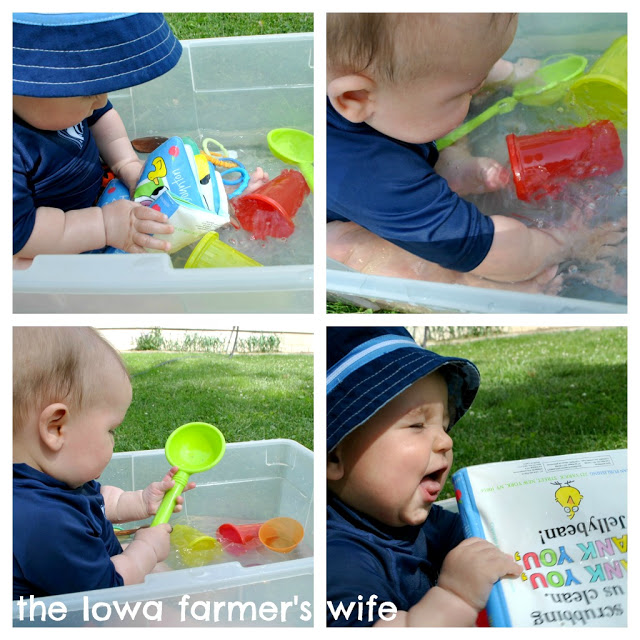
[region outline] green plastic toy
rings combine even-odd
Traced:
[[[165,454],[168,461],[172,466],[178,466],[179,470],[174,477],[175,485],[167,491],[151,525],[154,526],[168,522],[175,507],[176,501],[189,481],[190,474],[199,473],[209,470],[221,460],[224,454],[226,445],[223,434],[213,425],[200,422],[195,422],[180,426],[170,434],[165,445]]]
[[[438,150],[442,150],[467,135],[476,128],[496,115],[510,112],[520,103],[532,106],[547,106],[555,103],[565,94],[568,84],[584,72],[587,62],[586,57],[570,54],[552,62],[548,62],[555,56],[546,59],[541,67],[530,77],[515,85],[512,96],[503,98],[481,113],[463,124],[436,142]]]
[[[281,128],[272,130],[268,133],[267,138],[268,145],[273,155],[285,163],[297,165],[305,178],[310,190],[313,192],[314,188],[314,170],[313,166],[314,158],[314,139],[313,135],[301,130],[289,128]]]

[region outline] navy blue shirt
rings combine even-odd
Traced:
[[[413,144],[400,141],[378,132],[365,123],[352,123],[340,116],[327,99],[327,220],[350,220],[413,254],[447,268],[462,272],[472,271],[484,260],[492,244],[494,231],[493,221],[450,189],[446,180],[435,172],[438,153],[435,143]]]
[[[110,558],[122,552],[122,548],[104,511],[105,507],[98,482],[92,481],[74,489],[62,482],[25,464],[13,464],[13,600],[32,595],[39,597],[124,585],[123,579],[117,572]]]
[[[407,611],[420,600],[429,589],[436,584],[440,569],[447,553],[465,539],[460,516],[434,504],[425,523],[419,526],[391,527],[378,522],[346,505],[331,492],[327,494],[327,600],[332,602],[334,612],[327,608],[327,626],[372,626],[379,618],[377,613],[380,602],[393,602],[398,611]],[[358,620],[357,602],[368,602],[371,595],[377,596],[373,619],[369,620],[369,609],[365,605],[362,620]],[[353,602],[357,603],[348,619],[343,611]],[[343,613],[336,618],[334,613],[342,603]]]
[[[91,126],[113,106],[108,102],[104,108],[94,111],[91,117],[72,127],[59,131],[47,131],[36,129],[14,114],[13,129],[13,254],[19,252],[29,239],[35,224],[36,209],[41,206],[55,207],[65,211],[85,208],[94,206],[101,189],[103,172],[98,149],[90,130]]]

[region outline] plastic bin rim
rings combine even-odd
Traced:
[[[268,447],[280,444],[290,444],[295,448],[313,455],[313,451],[293,439],[279,438],[273,439],[235,442],[226,444],[227,453],[230,450],[248,448],[249,446],[254,447],[256,445]],[[117,452],[113,454],[112,459],[119,458],[125,458],[134,453],[141,455],[164,455],[165,450],[162,448],[157,449]]]
[[[412,295],[410,300],[404,298],[400,289],[404,287],[428,289],[433,310],[444,309],[467,313],[590,313],[627,314],[627,305],[614,303],[555,297],[539,294],[504,291],[490,291],[492,309],[480,309],[480,304],[468,302],[468,297],[475,298],[482,295],[483,289],[463,285],[409,280],[384,276],[370,275],[351,270],[339,270],[328,265],[326,271],[326,288],[327,292],[352,296],[373,300],[378,299],[403,303],[420,302]],[[523,311],[519,308],[523,305],[533,307],[536,311]],[[561,309],[573,306],[580,311],[565,311]],[[466,304],[461,304],[464,295],[467,300]]]
[[[188,39],[180,40],[181,44],[189,47],[210,45],[215,43],[224,45],[242,42],[246,42],[250,40],[256,42],[265,42],[285,40],[300,40],[302,41],[309,40],[313,42],[313,32],[301,32],[297,33],[277,34],[266,34],[246,36],[231,36],[214,38]]]

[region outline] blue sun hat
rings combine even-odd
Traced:
[[[13,95],[48,98],[98,95],[144,83],[167,72],[176,65],[182,52],[181,45],[161,13],[81,13],[59,14],[13,13]]]
[[[480,382],[480,375],[476,366],[467,359],[441,356],[419,346],[404,327],[327,327],[327,452],[332,451],[346,436],[364,423],[385,405],[421,378],[437,370],[447,383],[449,397],[450,429],[470,407],[477,393]]]

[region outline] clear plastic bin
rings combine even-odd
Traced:
[[[49,610],[54,601],[67,607],[64,619],[57,622],[47,614],[44,622],[38,614],[33,622],[29,620],[29,607],[25,608],[24,620],[20,620],[17,604],[13,604],[13,626],[184,626],[312,626],[313,582],[313,453],[292,440],[278,439],[228,444],[224,457],[215,468],[193,477],[198,488],[186,494],[184,511],[172,517],[172,522],[189,522],[200,527],[201,518],[213,518],[232,523],[261,522],[273,517],[286,516],[298,520],[305,529],[304,538],[295,550],[287,555],[266,551],[261,558],[263,564],[253,564],[256,554],[235,559],[227,553],[221,562],[203,567],[181,569],[148,575],[142,584],[37,599]],[[112,484],[126,490],[138,490],[161,478],[169,467],[162,449],[115,454],[99,481],[104,484]],[[139,602],[137,612],[120,619],[117,609],[125,607],[128,602],[131,612]],[[161,603],[161,622],[150,620],[160,609],[152,603]],[[207,605],[210,610],[209,620],[197,618],[205,616]],[[218,607],[218,621],[213,620],[216,603]],[[184,607],[179,604],[186,594],[188,598]],[[108,619],[106,605],[97,603],[107,603],[111,609]],[[126,526],[136,527],[143,521]]]
[[[362,274],[329,259],[327,263],[326,289],[328,299],[343,301],[373,309],[389,309],[417,313],[627,313],[627,304],[618,297],[596,287],[576,287],[571,292],[571,297],[531,294]],[[517,35],[506,56],[511,61],[525,56],[542,60],[551,55],[569,53],[587,56],[591,60],[602,54],[616,38],[627,32],[627,17],[625,13],[609,14],[600,13],[584,14],[528,14],[520,14]],[[499,116],[475,131],[475,142],[484,142],[486,137],[491,136],[507,116]],[[508,163],[505,144],[503,158],[497,158]],[[493,102],[489,100],[482,107],[486,108]],[[580,297],[584,288],[585,298]],[[559,112],[563,104],[557,104]]]
[[[184,51],[178,65],[168,73],[146,84],[110,94],[110,100],[123,118],[130,138],[157,135],[189,136],[197,140],[204,135],[233,143],[224,145],[230,149],[266,147],[266,135],[273,128],[290,127],[313,132],[313,34],[287,34],[183,41]],[[14,272],[14,312],[130,313],[143,312],[212,312],[309,313],[313,311],[313,293],[312,238],[309,238],[308,258],[296,263],[241,269],[173,269],[169,256],[155,254],[133,255],[38,256],[28,270]]]

